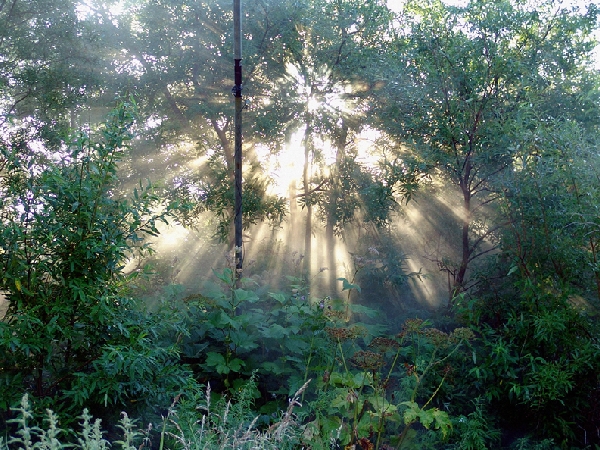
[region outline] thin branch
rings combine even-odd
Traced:
[[[320,188],[329,180],[325,179],[324,179],[314,188],[305,193],[298,194],[293,197],[296,198],[302,198],[312,194],[316,192],[323,192],[326,190]]]
[[[470,249],[469,253],[473,253],[476,248],[488,237],[496,231],[512,223],[511,221],[507,221],[497,225],[497,226],[491,228],[484,233],[480,236],[470,245]],[[469,261],[470,261],[475,257],[470,257]]]
[[[471,255],[468,261],[469,263],[478,258],[488,253],[495,251],[499,246],[500,245],[495,245],[489,249],[485,250],[473,255]]]
[[[482,201],[477,205],[472,207],[471,211],[474,212],[484,207],[484,206],[497,200],[502,197],[499,195],[495,196],[494,196]]]
[[[490,178],[504,170],[508,167],[507,163],[499,168],[487,174],[486,176],[481,178],[473,187],[473,191],[477,190],[483,183],[487,182]]]

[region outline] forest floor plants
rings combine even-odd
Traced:
[[[268,392],[269,396],[260,406],[265,415],[265,421],[291,395],[306,383],[311,372],[322,363],[326,337],[323,331],[327,320],[324,314],[325,305],[314,299],[308,299],[294,279],[289,292],[264,292],[252,278],[243,278],[238,288],[231,268],[227,267],[213,272],[219,283],[207,283],[202,294],[184,299],[182,307],[186,309],[190,322],[190,336],[183,340],[184,359],[192,362],[197,378],[211,382],[215,392],[233,392],[257,370],[259,375],[257,394]]]
[[[373,314],[366,306],[351,303],[349,294],[360,287],[344,279],[339,279],[348,298],[336,300],[330,298],[310,299],[297,279],[291,279],[290,292],[261,292],[254,279],[242,279],[238,288],[231,268],[213,272],[220,283],[208,285],[202,294],[185,302],[193,322],[190,338],[184,341],[184,352],[197,355],[196,373],[198,377],[211,383],[217,393],[233,396],[251,379],[257,408],[263,415],[260,419],[261,426],[270,426],[276,418],[273,413],[310,378],[317,379],[316,388],[302,389],[301,401],[304,405],[297,410],[305,426],[302,437],[303,443],[314,449],[331,447],[333,441],[342,445],[358,445],[376,448],[392,443],[400,447],[416,440],[416,423],[426,429],[437,430],[443,439],[451,429],[450,417],[437,400],[452,371],[450,365],[472,333],[466,329],[458,329],[448,335],[419,319],[407,320],[400,334],[390,337],[381,336],[380,327],[350,322],[350,318],[357,311],[362,315]]]
[[[204,392],[197,390],[190,390],[176,397],[156,430],[150,426],[145,430],[139,429],[138,423],[123,412],[119,424],[121,436],[110,441],[102,430],[100,419],[93,419],[86,409],[79,418],[80,430],[59,428],[59,416],[47,409],[44,428],[33,425],[34,413],[27,394],[23,396],[19,407],[12,409],[18,414],[11,422],[17,426],[15,434],[6,440],[0,439],[0,450],[61,450],[67,448],[78,450],[106,450],[113,448],[124,450],[139,450],[145,448],[180,450],[284,450],[298,448],[301,427],[296,420],[294,409],[300,406],[299,399],[309,382],[302,386],[289,401],[288,407],[279,413],[278,420],[266,430],[259,430],[256,426],[258,416],[254,415],[252,407],[253,381],[252,377],[236,394],[233,399],[221,399],[213,401],[209,385]]]
[[[510,300],[494,301],[488,297],[468,302],[464,299],[456,305],[457,313],[480,337],[473,353],[474,366],[464,376],[473,378],[474,395],[480,395],[488,401],[506,431],[526,429],[533,439],[541,440],[548,439],[564,447],[598,443],[596,431],[598,420],[598,369],[600,365],[600,354],[597,343],[598,328],[588,313],[577,309],[570,301],[567,289],[563,290],[559,284],[547,281],[536,284],[527,279],[514,284],[515,290]]]
[[[444,439],[451,430],[451,421],[448,413],[432,405],[452,369],[448,363],[466,341],[473,337],[472,331],[460,327],[448,335],[419,319],[409,319],[404,325],[402,332],[393,337],[377,337],[371,340],[365,349],[359,345],[359,338],[364,338],[364,330],[355,326],[331,326],[326,329],[333,349],[330,366],[318,384],[317,398],[308,405],[312,410],[313,420],[307,423],[304,435],[305,442],[313,448],[329,448],[332,439],[349,448],[358,446],[370,449],[379,449],[393,444],[399,449],[417,438],[414,427],[418,422],[427,430],[437,430]]]
[[[0,450],[32,450],[36,449],[49,450],[59,450],[67,448],[82,450],[106,450],[110,448],[119,448],[123,450],[138,450],[134,443],[139,434],[136,430],[135,423],[123,412],[119,427],[122,432],[122,440],[115,440],[112,444],[104,438],[100,419],[93,420],[86,408],[80,418],[81,431],[76,432],[71,429],[67,430],[59,428],[59,417],[51,410],[47,409],[45,420],[46,426],[43,428],[33,425],[34,413],[28,395],[24,394],[22,398],[19,407],[11,409],[17,413],[17,418],[8,421],[18,426],[15,435],[6,440],[0,439]],[[68,439],[74,435],[76,439]]]
[[[251,450],[271,449],[283,450],[299,448],[301,431],[301,426],[297,421],[294,409],[301,406],[300,397],[309,385],[310,379],[290,398],[286,409],[278,412],[276,420],[269,427],[259,429],[259,417],[253,407],[256,378],[254,375],[236,390],[231,398],[217,396],[215,401],[209,384],[204,392],[183,396],[172,404],[167,416],[163,420],[159,450],[166,448],[175,448],[185,450],[212,449]],[[167,440],[170,444],[165,447]]]

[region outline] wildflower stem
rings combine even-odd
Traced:
[[[314,334],[311,338],[311,340],[310,347],[308,356],[306,366],[304,377],[304,384],[306,385],[308,378],[310,366],[312,359],[313,352],[314,346]],[[304,401],[305,389],[302,390],[301,398],[301,402],[303,402]]]

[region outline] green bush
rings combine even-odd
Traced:
[[[308,419],[303,437],[305,443],[316,449],[328,449],[332,440],[346,446],[357,446],[379,449],[390,443],[402,448],[409,448],[424,439],[432,441],[435,434],[438,442],[448,438],[452,430],[451,419],[446,411],[436,406],[441,389],[448,381],[452,371],[450,363],[472,336],[471,330],[458,328],[449,334],[432,327],[425,321],[418,319],[409,319],[405,323],[400,334],[390,337],[371,337],[359,326],[349,326],[345,324],[332,324],[326,329],[334,349],[328,369],[317,383],[317,392],[307,407]],[[416,428],[428,431],[420,434]]]
[[[105,450],[112,447],[110,443],[104,438],[101,428],[101,420],[92,418],[86,409],[79,418],[81,430],[77,432],[61,429],[59,425],[59,418],[52,410],[48,409],[45,416],[45,427],[39,427],[33,424],[35,417],[27,394],[21,398],[20,407],[11,409],[17,413],[17,418],[8,421],[16,425],[16,434],[5,441],[0,437],[0,450],[10,450],[14,449],[25,450],[41,449],[46,450],[57,450],[67,448],[74,448],[84,450]],[[123,450],[135,450],[134,441],[139,434],[136,430],[134,422],[123,412],[119,427],[122,432],[123,439],[113,442]],[[75,436],[74,442],[68,440],[69,436]]]
[[[29,392],[36,405],[71,411],[93,405],[104,407],[146,402],[167,403],[187,377],[187,372],[178,365],[178,349],[174,335],[186,332],[178,318],[166,310],[152,315],[142,312],[138,304],[127,296],[127,279],[121,269],[132,252],[149,250],[142,237],[157,234],[157,221],[165,221],[170,209],[162,205],[151,184],[137,188],[130,199],[118,199],[114,192],[117,181],[117,165],[126,151],[135,123],[135,103],[123,101],[94,135],[80,133],[64,141],[58,149],[41,148],[33,142],[15,142],[0,147],[4,173],[0,180],[0,290],[6,294],[9,309],[0,324],[0,411],[16,403],[24,391]],[[162,213],[153,213],[160,205]]]
[[[477,387],[479,394],[490,402],[490,408],[496,411],[503,428],[531,434],[537,439],[553,439],[555,443],[565,446],[590,443],[594,422],[593,406],[600,367],[600,351],[596,341],[597,331],[589,317],[570,303],[568,297],[553,286],[533,285],[527,281],[519,285],[521,292],[515,292],[513,299],[497,306],[480,301],[468,303],[463,300],[458,302],[459,313],[470,321],[473,328],[481,337],[473,357],[476,364],[470,371],[470,375],[464,374],[466,380],[474,376],[473,385]]]
[[[321,365],[326,351],[325,325],[328,320],[324,313],[327,306],[306,298],[300,280],[289,278],[292,285],[290,293],[270,292],[259,296],[253,287],[253,280],[245,278],[241,280],[241,287],[237,287],[232,268],[226,268],[222,271],[213,271],[219,283],[207,283],[203,294],[186,298],[183,305],[190,319],[190,335],[182,342],[185,359],[193,363],[198,377],[211,380],[215,387],[224,387],[227,391],[247,379],[257,369],[261,379],[261,388],[280,398],[286,398],[300,388],[308,379],[309,373]]]
[[[260,429],[259,415],[255,412],[254,399],[257,388],[255,375],[252,375],[248,380],[237,387],[229,398],[212,394],[209,384],[205,391],[188,391],[174,402],[164,420],[159,448],[190,449],[211,449],[256,450],[265,449],[282,450],[299,448],[302,427],[293,411],[301,406],[300,398],[311,381],[309,380],[289,399],[287,408],[274,414],[273,423],[267,428]]]

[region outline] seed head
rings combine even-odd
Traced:
[[[334,320],[344,320],[346,317],[346,313],[343,311],[334,310],[329,307],[325,310],[324,315],[327,317]]]
[[[457,328],[452,332],[451,337],[454,341],[455,340],[459,341],[464,340],[468,341],[474,338],[474,334],[472,330],[467,328],[461,327],[462,328]]]
[[[421,333],[422,329],[424,326],[424,322],[423,320],[418,318],[413,318],[415,319],[407,319],[403,325],[401,334],[414,333]]]
[[[447,345],[449,340],[448,334],[435,328],[428,328],[423,331],[424,336],[428,338],[432,342],[434,346],[438,347]]]
[[[328,327],[324,329],[328,335],[334,340],[339,341],[356,338],[356,333],[354,328],[342,327]]]
[[[396,349],[400,346],[397,341],[393,339],[382,337],[375,337],[368,346],[372,348],[376,351],[383,353],[391,349]]]
[[[383,357],[380,353],[376,353],[369,351],[361,351],[356,352],[350,360],[350,361],[354,366],[364,370],[376,370],[380,368],[384,365],[384,361]]]

